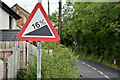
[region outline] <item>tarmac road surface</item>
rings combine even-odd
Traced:
[[[88,60],[79,58],[78,59],[77,58],[78,62],[77,66],[79,67],[78,71],[82,76],[82,80],[120,80],[120,71],[110,67],[106,66],[103,64]]]

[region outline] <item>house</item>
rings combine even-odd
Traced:
[[[17,25],[17,19],[18,21],[21,17],[16,13],[8,6],[3,2],[0,0],[0,61],[3,62],[0,66],[1,70],[0,75],[0,80],[4,78],[6,79],[7,78],[14,78],[14,75],[15,77],[17,73],[17,69],[19,69],[19,67],[15,67],[12,65],[13,66],[9,65],[13,63],[15,64],[13,61],[18,62],[17,59],[14,59],[14,55],[12,54],[21,55],[21,53],[24,54],[22,53],[24,52],[19,50],[19,54],[18,52],[15,52],[19,49],[16,47],[20,47],[22,45],[19,45],[19,40],[18,42],[16,41],[8,41],[11,39],[16,37],[14,36],[15,37],[10,37],[14,35],[13,31],[14,31],[18,28],[16,27]],[[7,42],[5,39],[6,37],[8,40]],[[18,56],[15,57],[19,59],[21,58],[18,58]],[[18,65],[16,63],[16,66],[20,66]],[[10,32],[11,32],[11,34],[7,33]],[[14,74],[15,72],[15,76]]]
[[[0,1],[0,29],[16,29],[17,22],[15,21],[21,18],[19,15],[14,12],[11,8],[7,6],[4,2]]]
[[[10,36],[5,36],[3,35],[4,31],[2,30],[9,30],[7,31],[11,30],[15,30],[17,27],[16,28],[17,24],[17,19],[18,21],[21,17],[17,14],[8,6],[4,3],[5,2],[0,1],[0,49],[3,49],[10,47],[9,44],[6,48],[6,46],[5,42],[1,41],[3,38],[4,37],[8,38],[9,40],[9,37],[12,37]],[[10,35],[9,33],[8,35]],[[1,54],[1,50],[0,52]]]
[[[12,10],[13,10],[19,15],[22,17],[20,20],[17,20],[17,26],[19,29],[23,27],[23,26],[27,20],[30,14],[29,12],[28,12],[17,4],[16,4],[10,8],[12,8]]]

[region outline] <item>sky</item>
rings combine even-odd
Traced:
[[[1,0],[10,7],[11,7],[17,3],[19,5],[26,10],[31,13],[35,6],[38,2],[38,0]],[[50,6],[50,14],[54,12],[56,11],[54,10],[58,11],[59,6],[58,1],[60,0],[49,0]],[[42,0],[42,4],[44,9],[45,9],[46,13],[48,13],[48,0]],[[66,2],[66,0],[62,0],[62,7]]]

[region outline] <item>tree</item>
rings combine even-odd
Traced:
[[[67,45],[65,46],[70,46],[79,53],[80,52],[82,52],[87,55],[91,55],[92,54],[99,57],[101,56],[104,58],[111,58],[112,60],[115,58],[119,64],[120,58],[117,57],[120,56],[119,51],[120,53],[120,23],[120,7],[116,7],[116,6],[118,3],[119,2],[113,3],[71,3],[73,4],[67,3],[67,7],[65,7],[64,14],[68,12],[69,12],[69,5],[73,5],[74,11],[72,16],[64,16],[63,19],[62,35],[63,39],[63,44]],[[74,45],[73,42],[76,42],[77,44],[78,45]]]
[[[58,27],[58,12],[56,11],[50,15],[50,20],[56,24],[56,26],[54,26],[55,28]]]

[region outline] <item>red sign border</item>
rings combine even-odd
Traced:
[[[59,41],[60,39],[60,38],[52,24],[44,9],[40,3],[37,3],[31,14],[28,19],[25,23],[23,27],[19,33],[16,38],[18,39],[16,40],[29,41]],[[31,21],[36,12],[38,8],[40,9],[43,15],[51,29],[55,37],[56,38],[52,38],[48,37],[50,38],[40,37],[22,37],[22,35]]]

